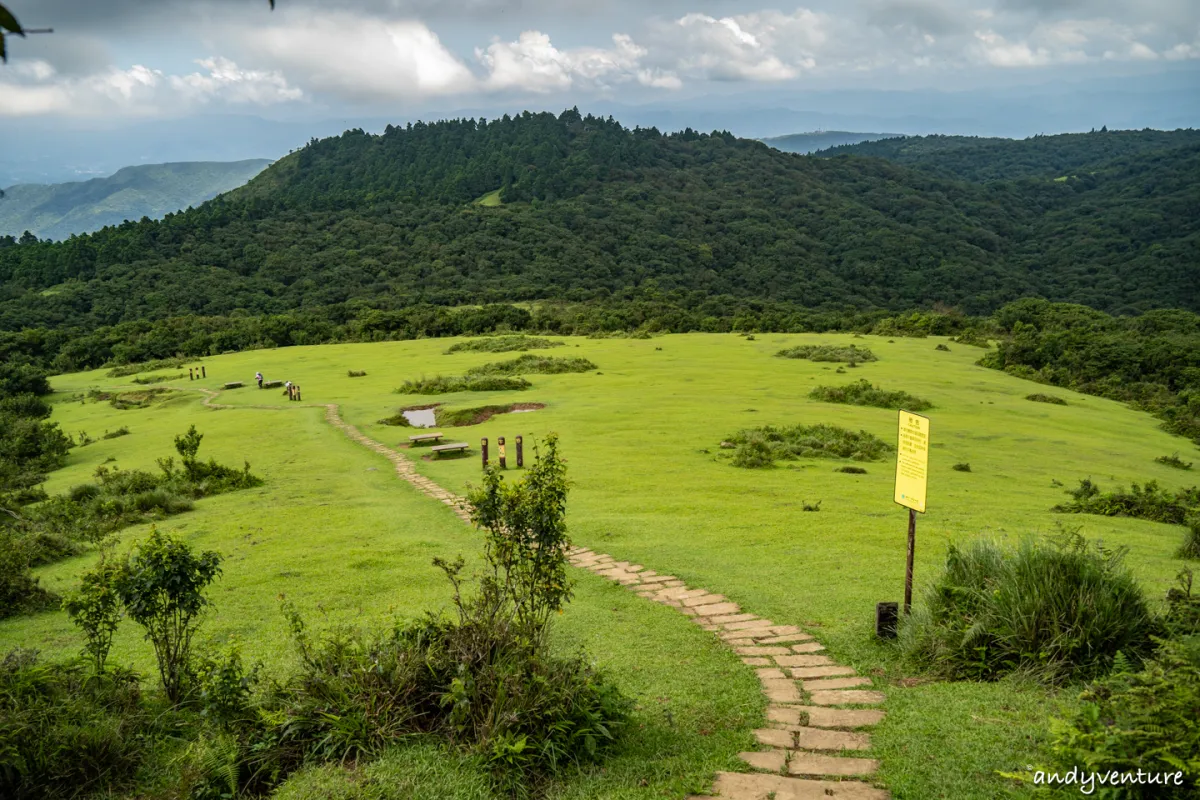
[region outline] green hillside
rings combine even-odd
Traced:
[[[199,204],[245,183],[269,165],[270,160],[255,159],[235,162],[186,162],[125,167],[109,177],[79,182],[46,185],[24,184],[6,188],[0,202],[0,234],[20,236],[27,230],[40,238],[59,239],[144,217],[155,218]]]
[[[885,133],[867,133],[840,131],[816,131],[765,138],[758,140],[776,149],[786,152],[805,154],[830,148],[903,136],[903,134]]]
[[[1122,134],[1145,151],[1101,164],[1094,174],[1058,181],[1057,169],[1044,178],[978,184],[872,158],[806,158],[728,135],[634,129],[572,111],[484,121],[460,120],[393,128],[376,137],[357,130],[307,145],[228,196],[160,221],[133,223],[61,244],[0,240],[0,330],[97,326],[182,315],[247,316],[336,307],[330,321],[340,324],[369,310],[509,301],[596,300],[659,292],[686,306],[724,297],[723,307],[764,302],[804,308],[903,310],[940,304],[985,314],[1014,299],[1035,294],[1121,313],[1160,307],[1200,308],[1197,243],[1200,232],[1200,144],[1154,132]],[[475,201],[499,189],[500,206]],[[1094,159],[1106,158],[1103,135],[1095,141]],[[1033,139],[1011,147],[1040,147]]]
[[[1032,137],[1024,140],[944,135],[901,137],[829,147],[818,154],[823,157],[846,155],[878,157],[900,164],[923,168],[943,176],[976,182],[991,181],[1009,181],[1024,178],[1057,178],[1078,177],[1085,179],[1115,162],[1150,153],[1200,144],[1200,130],[1159,131],[1147,129],[1142,131],[1095,131],[1085,134],[1066,134]]]

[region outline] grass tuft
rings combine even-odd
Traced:
[[[1041,393],[1035,393],[1026,396],[1026,399],[1030,401],[1058,405],[1064,406],[1068,405],[1065,399],[1057,396]]]
[[[867,348],[851,344],[847,346],[827,345],[806,345],[793,347],[779,351],[775,356],[792,359],[803,359],[818,362],[847,362],[852,363],[876,361],[877,357]]]
[[[873,385],[867,379],[863,379],[840,387],[818,386],[810,392],[809,397],[818,401],[843,404],[915,411],[925,410],[933,407],[932,403],[903,391],[886,391]]]

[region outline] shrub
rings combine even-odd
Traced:
[[[113,395],[104,395],[105,399],[108,399],[111,406],[119,410],[138,409],[148,408],[157,402],[165,399],[171,394],[171,390],[162,388],[155,388],[135,391],[124,392]]]
[[[494,376],[440,376],[407,381],[393,392],[400,394],[410,394],[429,395],[459,392],[506,391],[518,391],[530,388],[533,384],[520,377],[492,375]]]
[[[809,397],[818,401],[844,404],[916,411],[932,408],[932,403],[902,391],[889,392],[874,386],[867,380],[863,379],[841,387],[818,386],[810,392]]]
[[[363,377],[367,375],[366,371],[348,370],[347,374],[349,378]]]
[[[102,437],[103,439],[108,440],[131,434],[127,426],[123,426],[111,432],[106,430]]]
[[[966,331],[956,336],[951,338],[951,342],[973,346],[985,349],[990,349],[991,344],[987,336],[981,332],[977,331]]]
[[[1169,493],[1152,480],[1140,485],[1133,483],[1128,491],[1121,489],[1105,493],[1089,479],[1083,479],[1075,490],[1066,490],[1073,500],[1053,507],[1053,511],[1064,513],[1081,513],[1108,516],[1126,516],[1170,524],[1184,524],[1190,508],[1200,505],[1200,491],[1196,487],[1180,490],[1173,494]]]
[[[814,503],[810,503],[806,501],[802,501],[802,511],[807,512],[819,512],[820,510],[821,501],[819,500]]]
[[[122,617],[121,602],[117,589],[117,582],[121,574],[122,565],[111,558],[109,551],[104,550],[96,567],[82,574],[79,588],[63,599],[62,606],[73,622],[82,629],[85,637],[84,655],[91,659],[96,675],[104,673],[106,659],[112,644],[112,639]]]
[[[177,374],[167,375],[149,376],[133,378],[131,382],[135,384],[144,385],[148,385],[181,379],[186,376],[183,372]]]
[[[817,362],[848,362],[852,363],[876,361],[877,357],[867,348],[851,344],[847,346],[825,345],[807,345],[794,347],[782,350],[776,353],[777,357],[796,359],[805,359]]]
[[[865,468],[854,466],[844,466],[834,469],[835,472],[851,474],[867,474],[867,470]]]
[[[396,413],[397,414],[377,420],[377,424],[388,426],[401,427],[412,427],[410,422],[401,411]]]
[[[133,364],[118,365],[109,370],[106,377],[123,377],[140,373],[169,368],[176,368],[199,363],[196,359],[182,358],[165,358]]]
[[[943,343],[939,343],[935,348],[935,350],[949,352],[950,348]]]
[[[933,671],[953,678],[994,679],[1011,672],[1025,672],[1050,681],[1091,677],[1106,671],[1120,652],[1134,661],[1150,653],[1151,637],[1160,630],[1137,581],[1124,564],[1125,550],[1109,550],[1089,543],[1073,531],[1051,542],[1026,539],[1014,550],[987,539],[949,547],[945,569],[925,593],[925,608],[915,610],[902,632],[905,649],[916,662]]]
[[[192,638],[198,626],[200,614],[210,602],[204,595],[204,591],[220,572],[221,557],[211,550],[197,555],[184,543],[153,529],[148,539],[136,547],[116,578],[115,586],[129,617],[143,627],[154,649],[164,692],[172,704],[179,705],[187,687]]]
[[[734,446],[733,465],[743,467],[767,467],[777,460],[791,460],[808,457],[825,458],[847,458],[859,461],[878,461],[895,447],[865,431],[854,432],[836,426],[820,424],[808,426],[802,425],[780,428],[769,426],[743,430],[725,440]]]
[[[1057,396],[1041,393],[1036,393],[1028,395],[1025,399],[1030,401],[1064,406],[1068,405],[1065,399]]]
[[[962,463],[957,463],[952,466],[952,470],[963,472],[968,472],[968,473],[972,471],[970,464],[965,462],[960,462]]]
[[[0,527],[0,619],[20,614],[52,608],[57,604],[58,598],[40,586],[38,578],[34,577],[31,570],[31,547],[27,539]]]
[[[1169,456],[1160,456],[1154,460],[1158,463],[1178,469],[1183,470],[1191,470],[1193,466],[1193,462],[1184,462],[1179,457],[1177,452]]]
[[[145,760],[147,741],[164,733],[156,727],[165,720],[141,703],[136,674],[117,669],[97,678],[82,659],[58,664],[40,662],[34,651],[14,650],[0,660],[0,796],[20,800],[38,798],[111,797],[131,779]]]
[[[525,351],[537,349],[547,349],[564,345],[564,343],[543,338],[524,335],[511,335],[507,336],[497,336],[474,339],[454,344],[445,353],[450,354],[460,352],[502,352]]]
[[[1200,512],[1189,515],[1185,521],[1186,532],[1184,540],[1176,554],[1179,558],[1195,560],[1200,560]]]
[[[511,376],[529,374],[549,374],[580,373],[596,370],[597,366],[588,360],[580,357],[562,358],[532,355],[524,355],[508,361],[490,363],[466,370],[466,376]]]

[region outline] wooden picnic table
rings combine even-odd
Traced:
[[[460,452],[464,452],[469,448],[469,444],[464,442],[458,443],[450,443],[432,446],[431,450],[435,455],[439,455],[443,453],[459,451]]]
[[[439,441],[444,435],[440,432],[429,432],[431,433],[426,433],[408,436],[410,443],[417,443],[429,441]]]

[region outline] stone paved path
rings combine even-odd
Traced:
[[[874,775],[880,762],[870,757],[871,741],[869,729],[883,719],[884,694],[871,688],[871,679],[855,675],[854,669],[836,664],[810,634],[796,625],[780,625],[743,610],[724,596],[688,586],[682,580],[578,546],[569,550],[570,563],[628,588],[643,598],[672,607],[706,631],[711,631],[756,671],[767,702],[767,727],[754,731],[762,750],[739,754],[754,773],[717,772],[713,790],[716,796],[730,800],[887,800],[890,794],[859,779]],[[418,473],[410,458],[368,437],[340,417],[338,404],[302,405],[325,409],[326,420],[353,440],[389,459],[399,476],[425,494],[450,507],[461,520],[471,521],[466,501]],[[283,410],[299,406],[234,406],[213,402],[219,393],[204,389],[206,407],[221,409],[250,408]],[[698,794],[688,800],[703,800]]]

